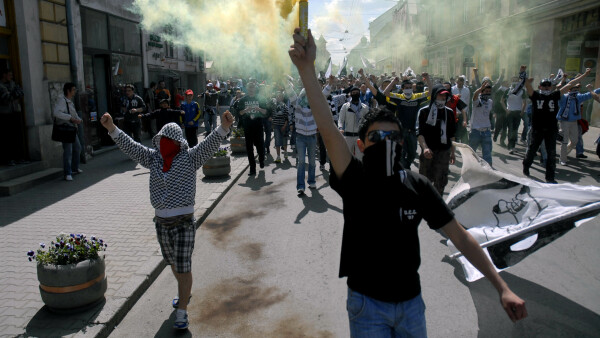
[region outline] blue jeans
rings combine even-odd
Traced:
[[[369,337],[369,338],[390,337],[427,337],[425,313],[425,306],[421,294],[407,301],[396,303],[383,302],[369,297],[348,288],[347,310],[349,318],[350,328],[350,334],[352,338]]]
[[[576,146],[576,155],[579,155],[584,153],[584,145],[582,135],[582,129],[581,125],[578,125],[579,134],[578,137],[578,142]]]
[[[74,143],[62,143],[63,151],[63,170],[65,176],[72,175],[72,171],[76,171],[79,169],[81,146],[77,136]]]
[[[489,163],[490,167],[492,164],[492,138],[490,128],[485,131],[480,131],[472,128],[469,138],[469,145],[475,152],[481,144],[482,152],[482,157],[485,161]]]
[[[213,113],[215,114],[211,114],[207,111],[204,112],[204,114],[205,130],[206,134],[210,134],[217,126],[217,117],[216,108],[214,107],[208,107],[208,109],[212,109]]]
[[[308,154],[309,163],[308,168],[308,185],[316,184],[315,170],[316,170],[315,158],[316,152],[316,143],[317,141],[316,134],[308,136],[298,133],[297,132],[296,137],[297,157],[298,161],[297,170],[297,190],[305,190],[305,155]]]

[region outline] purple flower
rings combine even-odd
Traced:
[[[76,237],[75,236],[75,235],[71,233],[70,236],[72,238]]]
[[[32,257],[28,257],[28,259],[31,263],[32,260]]]
[[[91,240],[94,241],[96,240],[96,237],[95,236],[91,236]]]
[[[101,240],[100,238],[99,241],[102,245],[103,241],[102,238]]]
[[[27,252],[27,255],[31,257],[32,256],[34,256],[35,252],[32,250],[31,250]]]
[[[58,243],[54,243],[54,246],[57,248],[61,247],[60,246],[60,244]]]
[[[46,244],[45,246],[45,243],[39,243],[42,248],[45,248]]]

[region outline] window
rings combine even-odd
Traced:
[[[174,43],[173,44],[172,39],[176,34],[174,28],[170,25],[166,25],[164,29],[164,31],[165,35],[166,35],[164,44],[165,46],[165,57],[170,58],[174,58],[175,54]]]
[[[110,27],[110,32],[111,50],[113,51],[137,54],[141,54],[140,29],[136,23],[114,17],[109,17]]]
[[[468,5],[467,1],[464,1],[463,4],[463,23],[467,23],[468,21]]]
[[[184,46],[184,57],[186,61],[194,61],[194,56],[190,48],[186,46],[185,48]]]
[[[106,14],[83,8],[82,9],[83,42],[84,47],[103,49],[108,50],[108,35],[107,18]]]

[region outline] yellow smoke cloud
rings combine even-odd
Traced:
[[[291,34],[298,23],[298,0],[229,0],[225,1],[203,0],[134,0],[133,11],[142,16],[142,29],[160,34],[166,39],[172,41],[176,44],[188,46],[194,53],[206,52],[206,60],[214,60],[216,69],[223,70],[224,75],[240,75],[245,76],[263,74],[274,80],[291,71],[291,64],[287,51],[291,42]],[[165,28],[170,26],[172,30]]]

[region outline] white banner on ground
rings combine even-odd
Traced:
[[[498,271],[505,269],[519,262],[532,253],[600,213],[600,188],[592,186],[580,186],[573,184],[547,184],[495,170],[476,155],[471,148],[463,144],[456,144],[456,149],[460,151],[462,162],[461,178],[452,189],[446,201],[455,214],[456,219],[466,228],[480,244]],[[470,283],[484,276],[460,254],[449,239],[448,244],[454,254],[450,257],[459,259],[467,279]]]

